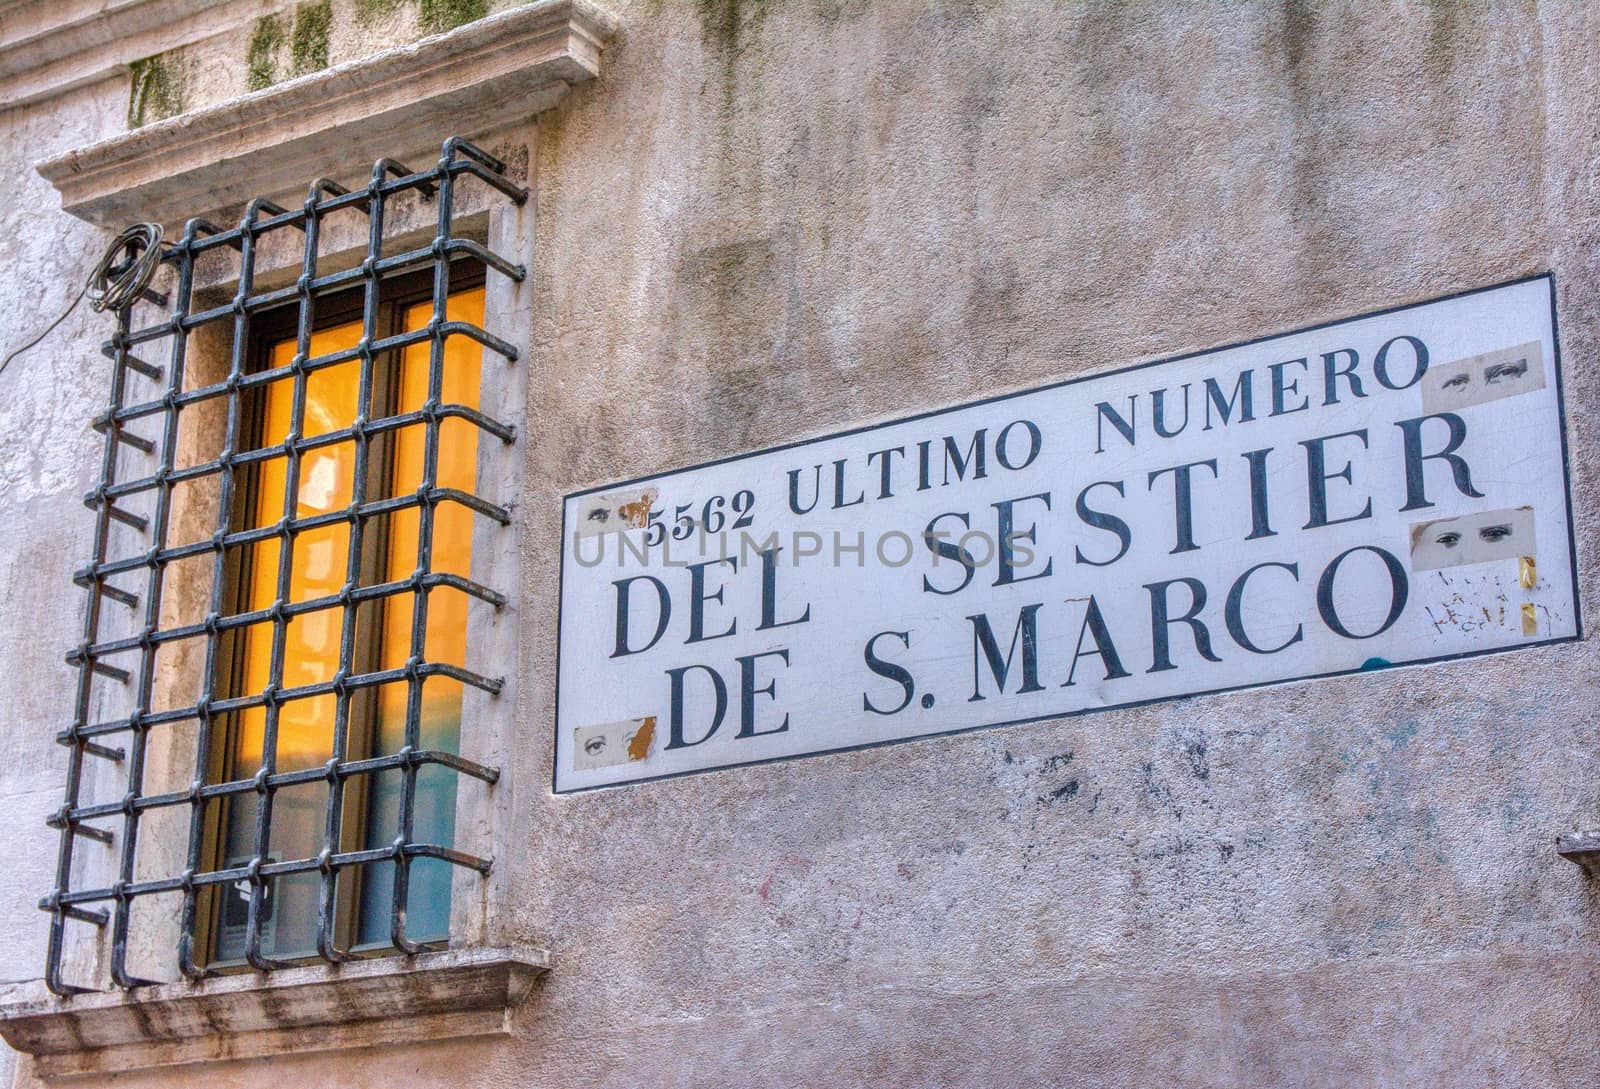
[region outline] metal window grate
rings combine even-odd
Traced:
[[[99,483],[84,501],[95,513],[92,560],[74,579],[89,592],[82,643],[67,656],[78,668],[73,724],[56,737],[70,752],[63,805],[48,822],[60,832],[55,888],[39,905],[51,915],[45,982],[58,996],[99,989],[63,978],[68,923],[111,926],[109,977],[123,989],[150,983],[129,969],[129,934],[133,905],[142,897],[182,895],[178,969],[191,980],[211,972],[195,938],[204,889],[246,882],[250,893],[244,958],[259,971],[283,965],[262,951],[262,909],[269,881],[288,874],[321,876],[315,956],[330,963],[355,956],[337,943],[336,876],[346,868],[389,860],[394,865],[389,940],[406,954],[423,948],[406,933],[408,874],[413,859],[432,858],[487,874],[491,862],[444,844],[415,841],[414,813],[419,769],[434,764],[492,784],[499,773],[449,752],[423,749],[419,721],[424,680],[439,675],[494,694],[502,681],[426,657],[429,592],[444,586],[500,608],[506,599],[494,590],[432,566],[434,508],[452,502],[502,524],[510,522],[505,507],[438,482],[440,423],[457,417],[509,445],[514,429],[474,409],[441,401],[446,339],[464,335],[512,363],[517,349],[480,327],[446,318],[452,259],[469,259],[520,282],[524,268],[451,231],[455,189],[466,175],[518,205],[528,193],[507,179],[503,162],[455,137],[432,169],[414,171],[390,159],[375,163],[369,184],[352,192],[325,178],[313,183],[302,208],[288,211],[258,198],[232,230],[195,218],[161,256],[176,282],[170,297],[144,292],[163,318],[136,330],[126,306],[104,351],[111,361],[110,403],[93,427],[106,436]],[[387,847],[342,851],[345,785],[386,770],[401,775],[398,834]],[[337,673],[326,683],[284,688],[285,628],[297,614],[343,608]],[[337,594],[308,601],[286,601],[296,534],[340,522],[349,524],[345,582]],[[332,694],[331,757],[324,766],[280,773],[275,758],[277,719],[286,703]],[[274,793],[305,783],[326,783],[325,831],[316,857],[280,858],[270,850]],[[350,758],[351,699],[364,688],[399,682],[407,686],[404,744],[397,750]],[[306,451],[340,441],[353,444],[355,467],[348,508],[297,518],[298,461]],[[419,524],[417,568],[408,578],[376,583],[362,577],[362,527],[374,517],[412,508]],[[384,600],[401,607],[410,597],[410,654],[403,667],[359,672],[354,617],[359,602]],[[368,448],[387,432],[418,424],[424,428],[422,483],[414,492],[390,498],[367,497]],[[419,410],[369,418],[376,359],[424,341],[428,348],[428,398]],[[301,438],[308,374],[359,359],[360,401],[352,426]],[[227,616],[225,559],[228,549],[277,538],[278,587],[271,607]],[[247,777],[207,783],[216,723],[252,706],[265,708],[261,767]],[[236,479],[254,463],[279,456],[287,465],[283,516],[274,524],[239,530],[232,525]],[[272,630],[271,681],[262,692],[218,692],[219,665],[228,635],[266,622]],[[404,270],[432,269],[432,318],[422,329],[383,337],[378,331],[381,280]],[[340,289],[364,291],[361,340],[355,347],[307,359],[317,300]],[[188,808],[188,839],[180,870],[135,880],[142,817]],[[293,382],[293,419],[283,443],[263,449],[239,450],[250,391],[274,381]],[[254,856],[227,867],[210,855],[207,806],[255,794]],[[199,621],[161,628],[164,583],[173,564],[210,556],[210,611]],[[192,704],[153,707],[160,649],[183,640],[204,641],[204,672]],[[296,354],[289,366],[254,372],[248,366],[252,316],[289,304],[298,307]],[[319,224],[340,209],[356,209],[368,218],[366,259],[351,269],[318,274]],[[158,730],[180,739],[179,723],[194,731],[195,775],[185,789],[146,794],[146,763]],[[430,243],[385,256],[386,202],[413,191],[437,206],[437,230]],[[254,293],[255,261],[261,237],[282,229],[303,234],[302,275],[287,288]],[[218,493],[216,531],[203,540],[172,545],[168,538],[175,488],[199,480]],[[191,466],[177,465],[181,413],[206,401],[226,406],[220,455]],[[194,332],[212,324],[233,335],[225,381],[186,389],[186,352]],[[239,273],[232,301],[193,313],[196,261],[222,247],[235,250]],[[85,839],[109,847],[114,880],[74,888]],[[115,802],[84,803],[86,774],[117,764],[126,790]],[[121,702],[132,709],[97,721],[107,684],[126,686]],[[139,347],[167,339],[171,349],[164,368],[139,359]],[[136,374],[160,394],[131,404]]]

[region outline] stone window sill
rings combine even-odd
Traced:
[[[1589,831],[1562,834],[1557,837],[1557,847],[1558,853],[1582,868],[1590,877],[1600,880],[1600,832]]]
[[[297,204],[312,181],[323,176],[362,183],[375,158],[436,155],[443,140],[452,135],[478,137],[520,123],[556,104],[572,84],[597,76],[601,50],[618,28],[614,16],[590,0],[541,0],[475,21],[457,29],[277,85],[222,104],[170,118],[41,162],[36,169],[59,190],[64,211],[100,226],[118,228],[137,221],[155,221],[172,228],[188,218],[239,205],[258,195],[291,197]]]
[[[268,974],[226,975],[194,984],[180,983],[61,999],[47,993],[41,980],[0,988],[0,1034],[12,1048],[32,1055],[35,1074],[49,1079],[297,1051],[330,1050],[396,1042],[508,1033],[511,1013],[549,964],[547,951],[520,947],[449,951],[283,970]]]

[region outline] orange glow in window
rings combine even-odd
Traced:
[[[336,596],[349,579],[351,526],[342,520],[295,535],[283,594],[279,593],[281,543],[275,537],[250,547],[241,573],[239,613]],[[238,696],[260,694],[271,684],[274,639],[282,637],[282,691],[327,682],[337,674],[346,608],[335,604],[290,618],[280,635],[270,619],[245,629],[230,688]],[[415,594],[408,590],[354,606],[351,674],[402,668],[410,657]],[[418,569],[420,512],[413,507],[365,519],[358,565],[360,586],[407,580]],[[285,701],[277,714],[276,771],[287,772],[321,766],[331,757],[337,697],[329,694]],[[347,509],[354,498],[356,444],[349,440],[301,451],[294,514],[300,520]],[[270,923],[263,922],[263,951],[283,957],[312,954],[319,912],[317,873],[288,875],[274,880]],[[275,860],[315,857],[324,845],[326,783],[280,787],[273,796],[269,857]],[[424,476],[427,424],[417,423],[373,437],[368,447],[365,500],[414,495]],[[404,680],[383,685],[352,704],[345,760],[394,753],[403,746],[410,686]],[[335,851],[390,843],[396,832],[401,803],[401,774],[393,770],[353,779],[347,805],[360,800]],[[305,440],[350,427],[358,414],[361,361],[354,360],[308,374],[301,434]],[[428,399],[430,342],[424,341],[375,361],[371,420],[420,410]],[[354,910],[355,941],[365,946],[386,944],[394,866],[383,862],[365,865],[354,890],[341,880],[339,898]],[[407,902],[414,936],[434,941],[448,934],[451,868],[435,859],[413,861]],[[416,840],[448,845],[454,841],[455,774],[435,765],[418,769],[413,809]],[[465,666],[467,596],[436,586],[428,593],[424,661]],[[432,676],[421,686],[420,748],[459,752],[462,684]],[[467,508],[445,501],[433,507],[431,571],[469,576],[474,518]],[[436,486],[475,492],[478,443],[476,426],[448,417],[439,422]],[[445,342],[440,404],[478,407],[482,346],[466,337],[452,336]],[[251,493],[243,497],[249,527],[270,527],[282,518],[288,460],[278,455],[258,465]],[[226,776],[247,779],[262,765],[267,713],[255,706],[235,715]],[[284,377],[261,391],[258,449],[281,445],[293,426],[294,379]],[[223,834],[224,865],[254,854],[255,796],[243,794],[229,802]],[[310,339],[311,358],[357,346],[362,327],[356,322],[320,330]],[[480,288],[450,296],[446,319],[483,325],[484,291]],[[225,910],[214,953],[219,961],[242,957],[243,923]],[[424,329],[433,312],[430,302],[403,309],[405,330]],[[273,345],[268,366],[285,368],[295,356],[293,339]]]
[[[338,667],[343,608],[336,606],[294,617],[286,626],[282,688],[289,689],[331,680]],[[294,539],[286,601],[299,602],[336,595],[346,580],[350,528],[342,522],[299,533]],[[331,694],[286,702],[278,715],[277,768],[284,772],[319,765],[331,755],[334,698]],[[355,457],[354,442],[345,441],[301,454],[295,516],[305,518],[346,508],[351,500]],[[304,439],[351,426],[357,414],[360,362],[353,360],[308,375],[303,430]],[[467,598],[457,591],[437,588],[430,593],[424,655],[430,661],[465,665]],[[446,502],[435,506],[431,570],[470,576],[472,513],[460,505]],[[477,429],[462,419],[441,421],[436,481],[440,487],[474,491],[477,454]],[[369,484],[367,496],[413,494],[422,480],[426,425],[414,424],[391,434],[389,485],[381,490]],[[480,345],[459,335],[446,341],[441,403],[478,407]],[[419,511],[413,506],[388,516],[388,547],[381,581],[406,579],[417,567]],[[412,594],[398,594],[384,600],[379,670],[402,667],[411,653]],[[279,542],[273,538],[254,546],[242,612],[266,608],[275,600],[279,575]],[[247,631],[238,692],[249,694],[263,692],[270,680],[273,625],[267,621]],[[427,396],[429,342],[405,348],[399,367],[396,414],[420,410]],[[272,525],[282,516],[287,461],[280,456],[260,465],[251,527]],[[285,378],[267,386],[260,446],[282,444],[291,424],[293,381]],[[233,756],[239,775],[261,762],[266,710],[258,707],[243,711]],[[404,726],[406,690],[401,684],[382,686],[379,701],[382,730],[377,752],[395,752]],[[423,723],[436,728],[460,715],[461,684],[436,678],[426,685]],[[359,321],[314,333],[309,347],[312,358],[355,346],[361,334]],[[453,295],[448,301],[447,319],[482,324],[485,293],[481,288]],[[405,330],[422,329],[431,314],[431,303],[406,309]],[[296,348],[291,339],[273,347],[270,367],[288,366]],[[370,458],[382,448],[374,442]]]

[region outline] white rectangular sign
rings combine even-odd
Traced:
[[[1580,638],[1551,277],[1544,276],[1216,350],[1147,364],[568,496],[564,506],[555,788],[562,792],[1286,681],[1427,662]]]

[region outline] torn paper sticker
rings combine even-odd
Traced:
[[[653,487],[642,489],[616,492],[586,497],[579,504],[575,523],[571,529],[576,539],[595,536],[608,532],[647,528],[649,521],[649,515],[659,496],[659,489]]]
[[[646,760],[654,747],[657,720],[655,716],[576,728],[574,732],[573,767],[575,771],[590,770]]]
[[[1428,413],[1445,412],[1542,389],[1545,385],[1545,370],[1541,343],[1536,341],[1478,355],[1447,364],[1430,366],[1421,381],[1423,410]]]
[[[1414,524],[1411,530],[1411,571],[1421,571],[1506,559],[1519,559],[1536,554],[1533,507],[1523,507],[1485,512]]]

